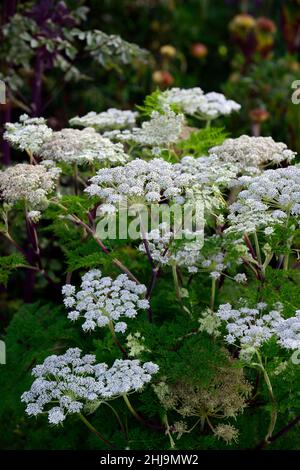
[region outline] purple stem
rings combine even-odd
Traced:
[[[4,109],[3,113],[1,117],[1,127],[2,131],[1,133],[3,137],[4,127],[4,126],[6,122],[11,122],[11,118],[12,114],[11,105],[9,99],[10,92],[7,89],[7,102]],[[10,165],[11,161],[11,150],[8,142],[2,138],[2,145],[3,165],[7,166]]]
[[[300,415],[298,415],[284,427],[279,431],[275,434],[269,438],[269,443],[271,443],[275,441],[283,435],[289,431],[296,425],[300,422]],[[257,449],[261,449],[265,447],[268,443],[264,440],[257,446]]]
[[[41,48],[37,53],[35,64],[34,77],[32,89],[32,116],[40,116],[42,108],[42,80],[44,69],[43,56]]]

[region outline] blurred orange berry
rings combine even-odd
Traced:
[[[171,74],[170,72],[166,71],[158,70],[153,73],[152,76],[153,81],[158,84],[166,87],[171,86],[174,82],[174,78]]]
[[[269,117],[269,113],[266,109],[262,108],[257,108],[250,111],[249,114],[251,121],[255,123],[262,123],[266,121]]]
[[[245,14],[240,14],[235,16],[232,20],[229,25],[229,29],[234,33],[246,32],[254,29],[256,25],[256,21],[254,17],[248,14],[243,13]]]
[[[208,55],[208,50],[206,46],[202,43],[199,42],[197,43],[192,44],[191,49],[191,54],[195,57],[200,59],[206,57],[207,53]]]
[[[259,18],[258,18],[256,23],[257,29],[263,32],[274,34],[275,33],[277,29],[275,23],[270,19],[266,17],[261,17]]]

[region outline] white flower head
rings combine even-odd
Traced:
[[[241,177],[240,181],[247,188],[239,193],[236,201],[230,207],[230,212],[228,219],[231,225],[227,230],[229,232],[246,232],[250,233],[259,229],[266,229],[266,234],[270,235],[274,226],[284,224],[289,216],[298,222],[300,218],[300,167],[295,165],[285,168],[281,168],[274,170],[267,170],[261,175],[254,177]]]
[[[43,143],[47,141],[51,137],[53,132],[52,129],[47,126],[45,119],[41,117],[35,118],[31,118],[25,114],[19,117],[19,122],[13,123],[6,123],[5,127],[6,131],[3,136],[13,147],[23,151],[26,151],[34,155],[38,154]]]
[[[201,119],[210,121],[217,118],[221,116],[225,116],[229,115],[233,112],[237,112],[241,109],[241,105],[233,100],[228,100],[223,94],[214,92],[210,92],[204,95],[204,100],[199,106],[197,110],[197,114]]]
[[[151,362],[147,362],[142,365],[139,360],[123,360],[117,359],[109,370],[105,373],[105,385],[102,392],[103,396],[108,398],[140,390],[148,383],[151,381],[153,375],[157,373],[159,369],[158,365]]]
[[[60,162],[64,162],[70,164],[75,163],[80,165],[94,162],[115,163],[121,164],[126,162],[129,157],[125,152],[122,143],[113,143],[108,139],[103,137],[92,128],[86,128],[82,130],[72,129],[65,129],[53,133],[51,138],[40,149],[40,156],[44,159]]]
[[[146,287],[129,279],[126,274],[121,274],[114,281],[112,278],[103,276],[100,270],[95,269],[87,272],[82,278],[81,289],[76,292],[75,286],[69,285],[65,285],[62,290],[64,297],[64,304],[70,311],[67,318],[74,321],[80,318],[85,319],[82,325],[83,331],[92,331],[99,327],[103,327],[107,326],[112,328],[115,323],[115,332],[125,333],[127,325],[123,320],[126,318],[135,318],[140,309],[149,309],[149,301],[143,298],[146,291]]]
[[[179,138],[183,128],[184,122],[184,114],[177,114],[168,108],[163,114],[156,111],[152,112],[150,120],[143,122],[142,127],[138,128],[136,127],[131,130],[126,130],[118,134],[114,134],[114,139],[126,142],[130,142],[145,147],[162,147],[176,142]],[[105,135],[111,135],[110,133]]]
[[[42,164],[38,165],[22,164],[17,164],[6,169],[0,172],[0,191],[2,199],[7,203],[14,204],[18,201],[25,201],[29,207],[36,211],[32,215],[36,218],[38,215],[36,210],[43,209],[47,204],[48,197],[54,190],[61,170],[54,166],[48,168],[47,166]]]
[[[213,147],[209,150],[209,154],[216,156],[222,161],[234,164],[239,167],[240,171],[243,173],[254,174],[254,175],[261,172],[262,168],[269,164],[278,164],[285,160],[289,162],[295,158],[296,153],[288,149],[285,143],[280,142],[276,142],[270,137],[252,137],[245,135],[243,135],[237,138],[230,138],[225,140],[221,145]]]
[[[30,390],[22,394],[21,400],[27,404],[26,413],[31,416],[35,416],[44,412],[48,412],[48,419],[50,424],[56,425],[64,421],[68,414],[79,413],[83,410],[85,405],[91,402],[98,400],[103,389],[103,382],[96,376],[95,365],[96,360],[94,355],[85,355],[81,357],[81,350],[77,348],[72,348],[67,350],[65,354],[59,356],[55,355],[48,356],[45,360],[43,364],[35,366],[31,373],[35,378]],[[101,364],[102,372],[108,368],[105,364]]]
[[[138,116],[138,112],[134,112],[130,110],[121,110],[113,108],[109,108],[107,111],[99,113],[92,111],[81,117],[76,116],[69,121],[71,126],[80,127],[92,127],[99,131],[106,130],[121,129],[130,128],[134,126],[136,122]]]
[[[123,202],[127,205],[138,203],[146,203],[146,204],[163,202],[166,200],[176,200],[177,197],[183,195],[190,186],[192,179],[191,175],[184,173],[181,174],[172,164],[162,159],[155,159],[148,161],[140,159],[136,159],[123,166],[107,169],[100,169],[95,176],[91,178],[91,184],[84,190],[91,196],[98,195],[105,204],[112,205],[116,207]]]

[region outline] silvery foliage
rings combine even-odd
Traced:
[[[19,122],[13,123],[6,123],[5,127],[6,131],[2,137],[6,140],[15,148],[24,151],[26,151],[34,155],[38,154],[41,147],[44,142],[51,138],[53,132],[52,129],[47,126],[45,119],[41,117],[35,118],[31,118],[26,114],[22,114],[19,119]]]
[[[6,169],[0,172],[0,190],[2,199],[9,204],[14,204],[19,201],[24,201],[29,209],[44,209],[47,205],[47,199],[49,195],[55,188],[61,170],[59,169],[48,162],[44,162],[44,164],[37,165],[23,164],[17,164]]]
[[[94,330],[98,327],[113,326],[116,332],[124,333],[127,327],[126,323],[120,320],[128,318],[129,319],[136,317],[140,309],[149,309],[149,302],[144,297],[146,290],[146,286],[136,283],[128,278],[127,274],[121,274],[114,280],[109,277],[103,277],[100,270],[94,269],[87,272],[82,278],[81,288],[76,292],[75,286],[68,284],[62,288],[65,306],[71,310],[68,315],[69,320],[75,321],[82,316],[85,320],[81,327],[85,331],[90,331]]]
[[[130,110],[121,110],[113,108],[109,108],[107,111],[99,113],[92,111],[81,117],[77,116],[69,120],[70,126],[81,127],[90,127],[94,128],[99,131],[106,130],[121,129],[130,128],[134,126],[136,122],[138,116],[138,112],[134,112]]]
[[[21,397],[21,401],[27,404],[26,413],[30,416],[36,416],[43,413],[47,413],[49,423],[55,425],[62,423],[66,418],[68,414],[73,414],[85,412],[98,405],[105,400],[139,390],[147,383],[151,381],[152,375],[158,372],[158,366],[150,361],[142,364],[137,360],[116,360],[110,369],[106,363],[96,363],[96,357],[90,354],[82,356],[80,348],[72,348],[67,350],[65,354],[59,356],[55,355],[48,356],[43,363],[33,368],[32,373],[35,379],[29,391],[24,392]]]
[[[238,195],[237,201],[230,206],[230,213],[228,217],[231,226],[226,230],[229,232],[252,232],[262,228],[267,229],[278,224],[285,224],[288,218],[294,218],[299,224],[300,206],[300,167],[295,165],[274,170],[268,170],[256,177],[245,176],[240,178],[240,183],[244,185],[247,189],[241,191]]]
[[[140,128],[135,127],[130,130],[118,131],[114,131],[106,133],[104,135],[118,141],[127,142],[144,147],[163,147],[175,143],[180,137],[184,123],[184,114],[177,114],[167,107],[162,114],[157,111],[152,112],[150,120],[143,122]]]
[[[109,139],[105,138],[96,132],[95,129],[88,127],[82,130],[72,129],[65,129],[53,133],[51,138],[41,146],[39,153],[42,158],[52,160],[58,162],[64,162],[68,164],[84,164],[97,162],[106,163],[115,163],[122,164],[126,162],[129,157],[125,152],[122,143],[112,143]]]
[[[267,309],[267,304],[262,302],[257,304],[254,308],[243,307],[236,309],[232,308],[231,304],[221,304],[216,314],[217,316],[226,323],[227,334],[225,340],[230,344],[234,344],[238,343],[243,347],[251,347],[258,348],[274,336],[277,340],[278,344],[287,349],[298,349],[300,346],[300,311],[296,311],[296,316],[286,319],[282,315],[283,306],[278,302],[272,310]]]
[[[295,158],[296,153],[288,149],[285,143],[280,142],[276,142],[270,137],[252,137],[245,135],[243,135],[237,138],[230,138],[225,140],[221,145],[213,147],[209,150],[210,156],[217,156],[220,160],[229,164],[231,163],[238,167],[240,172],[255,175],[261,173],[264,167],[269,164],[278,164],[285,160],[289,162]]]

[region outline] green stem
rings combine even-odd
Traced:
[[[74,187],[74,192],[76,196],[77,196],[79,192],[78,183],[78,168],[77,163],[74,163],[73,167],[73,171]]]
[[[101,441],[105,443],[108,447],[113,448],[113,445],[103,436],[102,436],[96,428],[81,414],[79,414],[79,416],[82,422],[87,426],[89,430],[95,434]]]
[[[110,320],[108,324],[110,332],[111,332],[112,336],[114,342],[118,348],[127,359],[128,355],[124,348],[122,347],[117,338],[115,332],[113,322]]]
[[[128,440],[128,436],[124,426],[119,416],[119,415],[113,406],[106,402],[101,403],[104,404],[109,407],[114,414],[120,426],[121,430],[125,435]]]
[[[211,293],[210,307],[213,312],[214,309],[215,300],[216,288],[216,279],[213,278],[212,280]]]
[[[259,364],[258,364],[263,373],[264,379],[267,386],[270,398],[272,403],[272,407],[270,415],[270,421],[267,433],[265,437],[265,440],[268,444],[271,438],[276,424],[277,418],[277,406],[275,397],[273,391],[272,385],[270,379],[266,370],[263,364],[262,359],[258,351],[256,349],[256,354],[258,358]]]
[[[273,253],[271,253],[267,255],[264,262],[262,266],[262,271],[264,275],[266,269],[273,257]]]
[[[122,395],[125,402],[129,410],[134,417],[139,421],[144,423],[144,421],[140,415],[136,412],[131,403],[126,393]]]
[[[170,428],[168,420],[167,414],[165,414],[162,419],[162,421],[166,428],[166,434],[169,438],[171,449],[173,449],[177,446],[176,445],[174,441],[170,432]]]
[[[289,254],[286,254],[284,257],[283,270],[287,271],[288,270],[289,262]]]
[[[262,261],[260,249],[257,233],[255,231],[254,233],[254,237],[255,247],[257,258],[258,264],[259,262],[260,268],[262,265]]]

